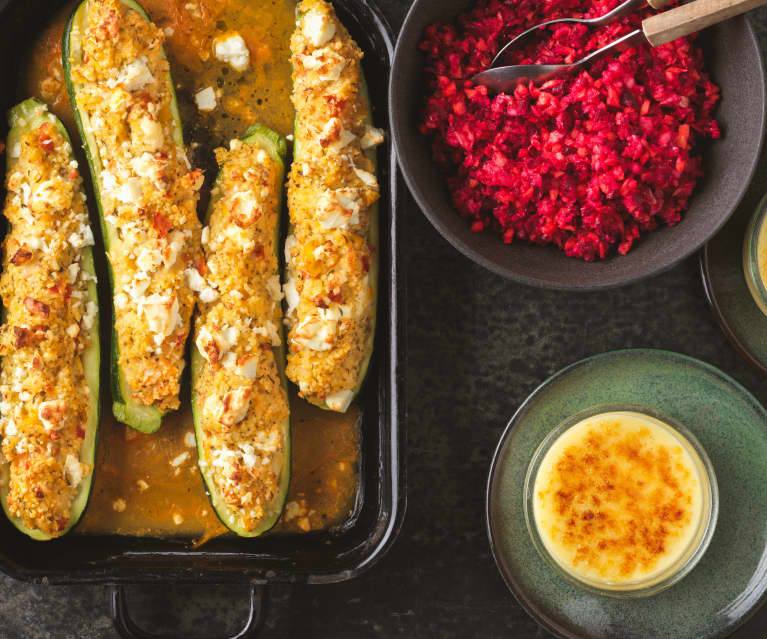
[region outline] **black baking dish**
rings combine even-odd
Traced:
[[[16,531],[5,517],[0,517],[0,570],[14,578],[53,584],[92,583],[123,584],[145,582],[207,583],[332,582],[349,579],[376,561],[394,540],[401,524],[405,506],[403,444],[405,435],[400,421],[404,416],[403,380],[404,338],[401,298],[405,295],[398,279],[397,174],[393,152],[389,139],[379,150],[381,197],[380,285],[375,356],[359,400],[362,406],[361,496],[359,510],[350,524],[337,531],[246,539],[229,536],[213,539],[197,550],[183,540],[116,536],[81,536],[74,533],[50,542],[37,542]],[[19,73],[30,42],[63,2],[56,0],[0,0],[0,86],[4,87],[0,106],[3,112],[25,96],[18,95]],[[338,0],[334,2],[340,18],[366,53],[363,64],[368,80],[376,125],[388,129],[386,98],[392,44],[389,29],[378,9],[366,0]],[[3,140],[8,129],[3,116]]]

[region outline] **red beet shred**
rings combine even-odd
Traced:
[[[703,55],[691,38],[682,38],[656,48],[645,45],[630,48],[595,63],[581,73],[552,79],[540,86],[520,85],[510,94],[489,95],[485,87],[474,85],[467,78],[488,67],[496,52],[509,38],[542,21],[562,17],[597,17],[615,7],[619,0],[480,0],[479,5],[452,25],[435,24],[428,27],[420,47],[426,52],[430,85],[420,130],[431,137],[433,157],[444,171],[454,204],[475,231],[493,227],[507,244],[517,238],[543,245],[553,243],[570,256],[590,261],[605,258],[616,244],[618,252],[625,255],[642,232],[679,222],[698,178],[702,175],[700,157],[692,152],[697,140],[721,136],[712,115],[720,93],[703,68]],[[638,27],[647,10],[595,30],[576,24],[543,29],[540,37],[517,55],[517,63],[570,63]]]

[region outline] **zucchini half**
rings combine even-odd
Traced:
[[[191,350],[191,379],[192,387],[191,400],[197,446],[199,469],[212,507],[223,524],[235,534],[245,537],[257,537],[272,528],[280,518],[288,495],[291,470],[291,426],[289,416],[283,426],[283,467],[278,491],[269,505],[265,507],[266,513],[259,526],[250,532],[235,523],[238,518],[236,512],[232,511],[219,493],[211,473],[210,465],[205,456],[203,443],[204,435],[201,418],[202,408],[200,399],[196,392],[196,383],[206,363],[193,340]],[[267,127],[259,124],[249,127],[242,139],[244,143],[257,145],[269,154],[281,169],[277,182],[280,186],[278,197],[278,208],[282,209],[282,190],[281,186],[284,182],[287,143],[285,138]],[[287,397],[287,379],[285,375],[286,357],[284,329],[280,323],[281,345],[272,349]],[[274,229],[274,247],[279,262],[280,230],[280,214]],[[204,220],[206,226],[209,222],[216,200],[212,195]],[[215,182],[220,180],[221,172]]]
[[[65,80],[74,116],[83,144],[91,174],[93,187],[98,210],[104,246],[107,253],[116,230],[105,218],[100,191],[100,177],[102,166],[96,141],[91,130],[87,114],[80,111],[77,106],[78,85],[74,82],[71,73],[72,63],[79,64],[82,60],[81,38],[88,24],[88,0],[83,0],[72,13],[64,30],[62,44],[62,62]],[[115,311],[113,303],[112,308],[113,321],[110,352],[111,388],[113,403],[113,414],[118,421],[144,433],[154,433],[160,428],[164,412],[153,406],[142,405],[133,400],[124,374],[119,365],[119,349],[114,322]],[[182,129],[172,78],[169,72],[167,79],[171,93],[170,109],[174,125],[174,140],[178,146],[184,147]],[[120,0],[123,4],[141,15],[145,20],[151,21],[144,9],[135,0]],[[114,279],[111,264],[107,259],[112,303],[114,299]]]
[[[379,276],[379,202],[375,201],[369,208],[370,221],[368,242],[373,249],[368,277],[372,288],[373,299],[372,304],[373,310],[370,334],[365,348],[366,353],[361,365],[356,385],[352,388],[352,394],[341,408],[330,408],[325,401],[311,396],[304,397],[307,401],[325,410],[333,410],[339,412],[345,412],[360,390],[368,371],[374,348],[378,296]],[[367,82],[363,71],[360,65],[359,86],[358,94],[364,107],[365,117],[364,121],[366,125],[373,125],[372,113]],[[373,146],[363,152],[372,163],[373,173],[377,176],[378,171],[377,152],[377,147]],[[298,157],[302,134],[294,120],[294,157]],[[296,29],[302,29],[301,23],[304,14],[297,10],[296,15]],[[293,234],[292,226],[288,229],[288,234]],[[341,21],[335,16],[336,21]]]
[[[99,318],[98,312],[89,331],[90,345],[82,354],[82,361],[89,399],[88,416],[86,431],[80,450],[80,461],[95,467],[97,435],[100,418],[100,359]],[[44,104],[33,97],[18,104],[9,111],[9,123],[10,129],[7,141],[7,148],[12,149],[24,133],[37,128],[45,122],[51,122],[69,143],[71,149],[71,141],[66,130],[58,118],[49,112]],[[91,492],[94,471],[92,470],[82,481],[79,491],[74,498],[71,505],[69,522],[66,529],[60,534],[65,534],[78,522],[86,508]],[[15,527],[35,540],[45,541],[54,538],[36,529],[32,529],[24,525],[20,519],[11,515],[7,503],[9,483],[5,480],[0,486],[0,498],[3,510]],[[98,304],[97,290],[92,250],[89,246],[82,249],[81,268],[95,278],[88,283],[87,292],[87,300]],[[6,461],[0,467],[0,474],[5,479],[9,478],[10,470],[9,465]],[[11,172],[16,161],[7,152],[7,175]],[[75,159],[71,153],[71,160]]]

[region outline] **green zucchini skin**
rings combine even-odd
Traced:
[[[201,416],[202,408],[200,399],[196,392],[196,383],[206,363],[193,341],[191,347],[191,375],[192,387],[191,400],[198,456],[198,465],[209,500],[220,521],[231,531],[242,537],[257,537],[271,529],[277,522],[282,514],[289,490],[291,470],[291,424],[289,416],[283,426],[283,464],[280,488],[271,505],[270,511],[264,518],[259,526],[251,531],[247,530],[232,522],[237,520],[237,514],[231,510],[219,494],[204,454],[202,423]],[[248,128],[242,139],[244,143],[257,145],[269,154],[272,159],[282,168],[278,182],[280,186],[284,181],[285,165],[287,153],[287,143],[285,138],[271,129],[262,125],[254,125]],[[287,396],[287,379],[285,375],[286,357],[284,330],[280,324],[281,346],[273,348],[283,387]],[[280,215],[275,226],[275,251],[279,259]],[[215,202],[212,197],[203,222],[208,225]],[[282,190],[280,190],[278,207],[282,208]],[[219,173],[216,182],[221,178]]]
[[[77,107],[77,87],[71,76],[72,59],[79,59],[81,55],[81,44],[80,39],[87,23],[87,0],[83,0],[72,13],[64,30],[62,42],[62,62],[65,80],[74,116],[84,147],[92,179],[92,184],[96,199],[105,251],[109,251],[112,228],[105,218],[100,191],[101,162],[98,153],[98,148],[84,121],[86,116]],[[113,405],[113,414],[117,420],[141,432],[149,434],[156,432],[160,428],[164,412],[152,406],[143,405],[133,401],[124,375],[119,366],[119,350],[114,323],[112,329],[110,356],[111,386]],[[174,123],[174,139],[176,144],[183,147],[183,133],[173,83],[169,72],[167,80],[172,91],[170,107]],[[139,13],[146,21],[150,20],[144,9],[135,0],[120,0],[123,4]],[[110,290],[114,291],[114,278],[111,265],[107,259],[110,284]],[[113,304],[112,311],[113,319],[115,310]]]
[[[361,366],[356,384],[352,390],[352,394],[345,406],[336,412],[345,413],[349,406],[357,396],[367,375],[374,348],[378,300],[379,276],[379,204],[377,200],[368,210],[370,215],[370,223],[368,241],[374,250],[371,256],[371,262],[369,274],[373,295],[373,312],[371,324],[371,330],[366,347],[366,354]],[[359,94],[365,107],[365,124],[373,125],[368,86],[364,73],[360,66],[360,79]],[[377,146],[363,151],[372,163],[373,171],[377,176]],[[336,411],[327,405],[324,400],[319,400],[315,397],[307,396],[306,401],[324,410]],[[300,146],[301,136],[294,119],[294,155],[296,155]],[[304,13],[296,10],[296,28],[300,29]],[[287,231],[289,235],[293,233],[292,224]]]
[[[88,419],[85,436],[80,451],[80,461],[88,464],[95,470],[95,463],[100,412],[100,360],[99,317],[98,312],[89,331],[90,345],[82,354],[84,372],[89,391]],[[31,97],[9,110],[9,121],[8,148],[12,148],[18,138],[27,131],[35,129],[45,122],[51,122],[71,145],[71,141],[66,130],[58,118],[48,112],[44,104]],[[67,527],[61,534],[65,534],[79,521],[87,506],[91,493],[94,471],[92,470],[83,480],[79,491],[73,500]],[[41,541],[51,540],[53,537],[24,525],[20,519],[11,515],[7,502],[9,487],[5,481],[0,487],[0,501],[6,515],[16,528],[33,539]],[[95,271],[91,246],[82,249],[82,269],[95,277]],[[98,304],[97,287],[94,279],[88,283],[87,300]],[[7,462],[0,469],[1,474],[7,478],[10,471]],[[14,160],[7,155],[7,172],[11,169]]]

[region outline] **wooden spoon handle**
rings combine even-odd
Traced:
[[[671,2],[671,0],[647,0],[647,2],[652,8],[657,10],[662,8],[666,6],[667,4]]]
[[[665,12],[649,17],[642,22],[643,31],[648,40],[654,47],[671,41],[677,38],[689,35],[712,25],[748,11],[762,5],[767,4],[767,0],[696,0]]]

